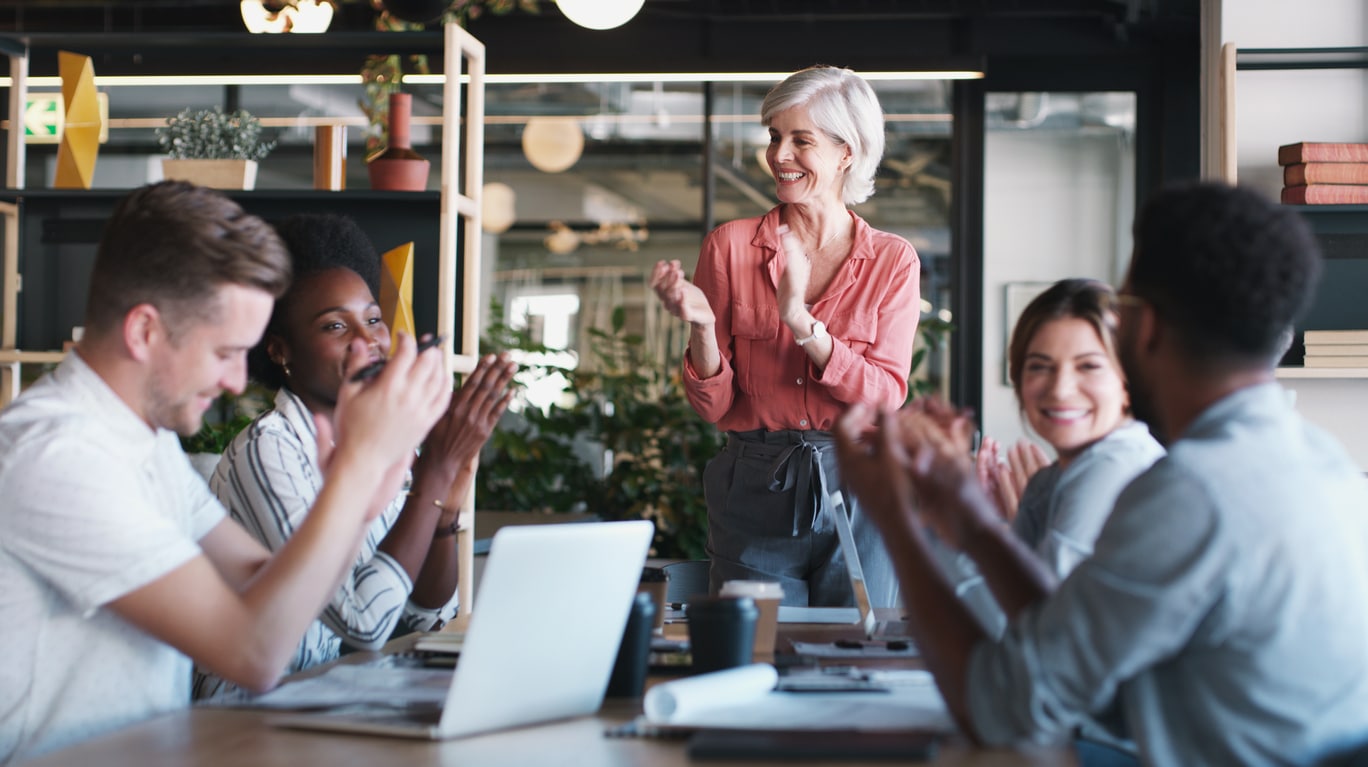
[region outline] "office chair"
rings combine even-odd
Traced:
[[[695,596],[709,594],[709,582],[710,560],[690,560],[668,564],[663,567],[669,578],[666,597],[668,603],[682,603]]]

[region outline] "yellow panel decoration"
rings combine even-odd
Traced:
[[[65,111],[64,125],[58,153],[54,183],[55,188],[84,189],[91,188],[103,123],[95,86],[92,59],[87,56],[61,51],[59,55],[59,67]]]
[[[412,307],[414,243],[409,242],[388,251],[382,257],[380,305],[383,319],[390,328],[392,344],[397,342],[397,334],[402,331],[416,337],[415,324]]]

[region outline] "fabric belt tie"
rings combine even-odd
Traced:
[[[808,527],[815,529],[821,514],[830,508],[829,482],[821,461],[823,451],[832,447],[834,439],[829,432],[792,430],[772,432],[756,430],[745,432],[729,432],[728,448],[740,455],[754,455],[772,460],[768,472],[768,490],[777,493],[795,490],[792,530],[791,535],[796,538],[800,531],[800,520],[805,510],[805,500],[813,511]]]

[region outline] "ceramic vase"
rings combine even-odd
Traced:
[[[426,191],[430,164],[410,147],[411,94],[395,93],[390,95],[388,120],[389,134],[388,146],[385,151],[367,164],[371,188],[375,190],[406,191]]]

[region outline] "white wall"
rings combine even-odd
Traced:
[[[1134,204],[1133,147],[1123,146],[1119,134],[1042,131],[1013,132],[993,131],[987,134],[985,147],[984,274],[984,392],[980,423],[983,433],[1010,444],[1025,434],[1012,388],[1004,383],[1006,335],[1004,308],[1005,289],[1008,282],[1053,282],[1066,277],[1093,277],[1116,285],[1129,252],[1129,231]]]
[[[1235,81],[1238,181],[1276,197],[1283,183],[1276,160],[1277,146],[1300,141],[1368,141],[1368,70],[1243,71],[1238,72]],[[1220,4],[1220,40],[1245,48],[1368,46],[1368,4],[1361,0],[1318,0],[1293,4],[1285,0],[1226,0]],[[1298,411],[1337,436],[1361,466],[1368,468],[1368,380],[1283,380],[1284,386],[1297,392]]]

